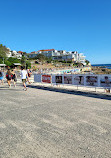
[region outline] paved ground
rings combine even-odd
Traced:
[[[10,89],[6,87],[0,87],[0,158],[111,158],[111,100],[107,98],[103,99],[87,95],[85,96],[79,93],[75,94],[67,92],[59,92],[45,88],[37,88],[33,86],[28,88],[28,91],[23,91],[21,85],[14,89],[13,87]]]

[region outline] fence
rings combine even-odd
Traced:
[[[37,82],[50,83],[55,84],[59,85],[57,84],[70,85],[74,85],[78,87],[79,86],[88,87],[92,87],[96,88],[97,87],[101,88],[108,89],[110,90],[111,86],[111,75],[107,74],[103,75],[99,75],[85,74],[86,75],[82,74],[50,74],[52,75],[46,74],[34,74],[34,81]]]

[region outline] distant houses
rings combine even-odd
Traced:
[[[22,57],[23,52],[22,51],[18,51],[18,52],[14,50],[12,50],[14,51],[10,50],[10,48],[6,48],[9,50],[6,55],[7,55],[8,59],[9,57],[13,57],[16,58],[21,59]]]
[[[42,50],[36,51],[29,53],[26,54],[28,57],[33,59],[34,57],[35,59],[38,54],[42,54],[48,58],[52,58],[52,60],[64,61],[69,62],[67,61],[71,61],[75,63],[82,63],[84,65],[86,64],[85,60],[86,61],[85,57],[83,53],[79,53],[76,51],[69,51],[61,50],[49,49],[45,49],[47,50]],[[18,52],[14,50],[12,51],[8,48],[6,48],[9,50],[7,54],[8,59],[10,57],[14,57],[20,59],[22,58],[23,53],[22,51],[18,51]]]
[[[71,61],[76,63],[79,62],[83,64],[84,65],[86,64],[85,61],[86,60],[84,55],[82,54],[84,53],[80,53],[80,54],[76,51],[70,51],[68,52],[64,50],[60,50],[50,49],[45,49],[47,50],[42,50],[36,51],[29,53],[27,54],[29,54],[29,58],[35,58],[38,54],[42,54],[49,58],[50,58],[51,56],[52,60],[65,61]]]

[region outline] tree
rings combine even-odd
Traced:
[[[24,56],[28,54],[25,52],[24,51],[22,55],[24,55]]]
[[[89,65],[90,62],[87,60],[85,60],[86,65]]]
[[[82,63],[78,62],[73,64],[75,65],[74,66],[78,67],[82,67],[84,65]]]
[[[3,60],[4,59],[0,58],[0,64],[3,64]]]
[[[6,53],[1,50],[0,51],[0,64],[4,64],[3,63],[6,58]]]
[[[38,54],[35,58],[39,60],[41,62],[42,62],[46,61],[46,57],[42,54]]]
[[[10,51],[5,47],[7,46],[3,46],[1,43],[0,46],[0,57],[1,57],[5,58],[7,53]]]
[[[26,61],[26,69],[31,68],[31,63],[28,61]]]
[[[11,66],[12,64],[10,61],[6,60],[5,63],[7,66]]]
[[[0,58],[6,58],[6,53],[0,50]]]
[[[21,62],[22,65],[25,66],[26,66],[26,59],[25,55],[22,55]]]
[[[4,62],[7,66],[11,66],[15,63],[20,63],[20,60],[16,58],[10,57],[11,58],[6,59],[8,58],[5,58]]]
[[[20,60],[16,58],[11,57],[6,60],[13,64],[14,63],[20,63]]]
[[[3,46],[1,43],[0,46],[0,63],[3,64],[5,59],[6,59],[6,54],[10,51],[5,47],[7,46]]]
[[[29,54],[27,52],[26,57],[29,58]]]
[[[52,57],[48,57],[50,58],[46,57],[45,60],[48,62],[46,63],[51,63],[52,61]]]

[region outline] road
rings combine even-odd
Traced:
[[[29,87],[27,91],[23,91],[23,88],[19,85],[15,88],[9,88],[5,85],[0,87],[0,158],[111,158],[111,100],[98,98],[91,96],[83,96],[82,94],[78,94],[59,92],[52,90],[53,91],[43,88]]]

